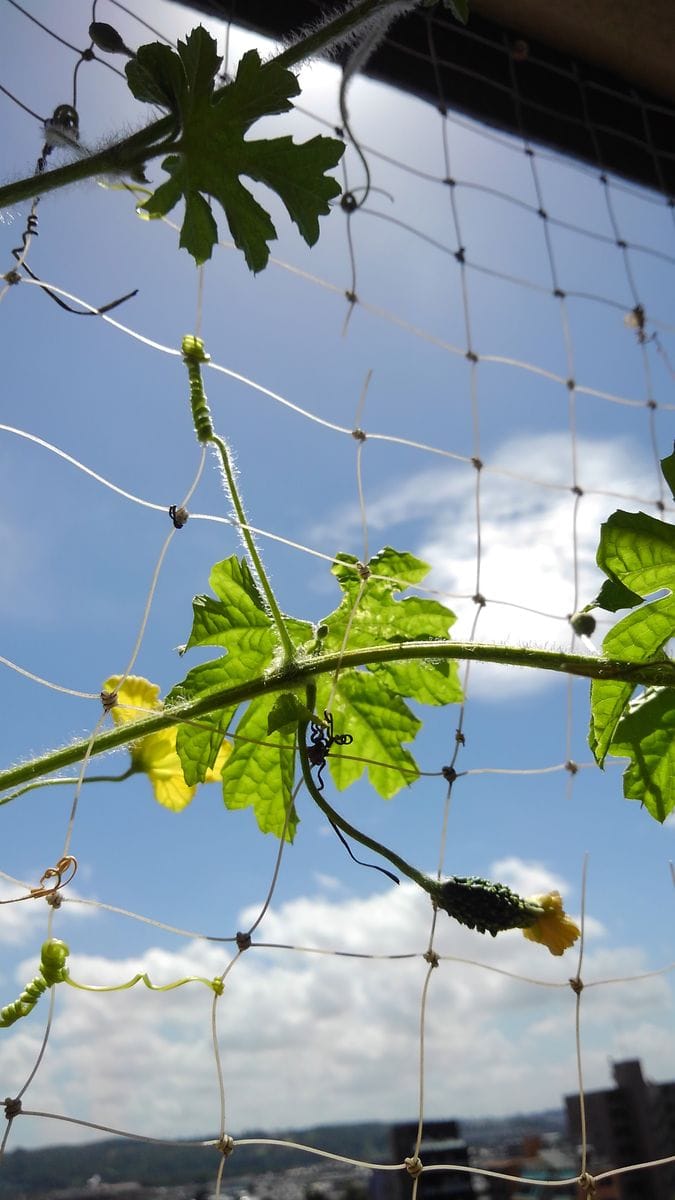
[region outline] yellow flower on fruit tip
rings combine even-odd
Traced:
[[[527,903],[542,910],[533,923],[522,930],[525,937],[531,940],[545,945],[553,955],[560,956],[580,937],[580,930],[573,920],[564,912],[562,899],[558,890],[546,894],[528,897]]]
[[[141,738],[130,745],[132,765],[136,771],[147,774],[157,802],[176,812],[186,807],[194,797],[196,786],[190,786],[185,782],[181,762],[176,750],[177,727],[173,726]],[[117,693],[117,704],[110,710],[115,724],[120,725],[163,709],[159,696],[159,687],[141,677],[129,676],[119,688],[120,676],[111,676],[103,686],[103,693]],[[219,781],[222,768],[232,749],[231,743],[223,741],[213,767],[206,774],[204,782]]]

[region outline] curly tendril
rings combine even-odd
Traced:
[[[23,991],[17,1000],[0,1010],[0,1028],[7,1028],[31,1012],[39,999],[50,987],[67,979],[66,960],[69,954],[69,949],[66,943],[58,939],[50,939],[42,944],[39,972]]]
[[[40,997],[52,986],[58,983],[64,983],[79,990],[98,993],[128,990],[141,981],[149,990],[164,992],[195,982],[203,983],[218,996],[223,995],[224,983],[221,977],[217,976],[211,979],[199,976],[188,976],[164,985],[153,984],[147,973],[138,973],[130,981],[114,985],[85,985],[72,979],[66,967],[66,961],[70,953],[68,945],[63,941],[53,938],[42,944],[39,972],[26,987],[17,1000],[0,1010],[0,1028],[7,1028],[31,1012]]]
[[[194,425],[198,441],[203,444],[210,441],[214,435],[214,429],[201,374],[201,365],[209,362],[210,356],[206,353],[203,341],[195,336],[187,335],[182,338],[182,356],[188,372],[190,391],[190,400]]]

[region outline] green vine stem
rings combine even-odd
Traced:
[[[0,208],[13,206],[20,202],[92,177],[114,173],[126,174],[147,160],[174,151],[177,143],[176,118],[171,114],[154,122],[132,135],[108,146],[99,152],[59,168],[12,182],[0,188]],[[287,68],[297,65],[307,58],[321,53],[325,47],[343,40],[353,30],[375,13],[390,8],[394,0],[359,0],[361,1],[321,27],[309,33],[285,49],[275,60],[281,66]]]
[[[212,443],[219,453],[229,494],[238,519],[239,527],[259,582],[265,595],[270,613],[277,627],[284,652],[284,666],[293,663],[295,650],[251,531],[239,492],[229,447],[224,439],[215,433],[201,375],[201,366],[210,361],[202,340],[192,335],[186,335],[182,341],[183,359],[187,367],[190,381],[190,394],[194,425],[198,440],[201,444]]]
[[[355,668],[375,663],[421,659],[446,659],[524,667],[591,679],[614,679],[637,685],[675,687],[675,662],[671,660],[642,663],[606,659],[593,655],[585,656],[547,650],[476,643],[409,641],[318,655],[237,685],[211,692],[207,695],[134,722],[127,722],[96,737],[92,746],[88,738],[0,772],[0,792],[32,781],[81,761],[89,751],[94,756],[109,752],[145,736],[225,708],[235,706],[260,696],[303,687],[316,676],[342,669]]]
[[[28,784],[6,796],[0,798],[0,806],[6,804],[22,795],[34,790],[46,787],[62,786],[67,785],[76,786],[79,782],[82,786],[94,783],[107,782],[118,783],[126,780],[139,772],[140,768],[132,764],[127,770],[117,775],[86,776],[81,781],[78,776],[68,777],[61,777],[54,779],[41,779]]]

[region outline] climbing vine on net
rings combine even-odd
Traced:
[[[601,659],[500,649],[451,643],[454,613],[440,602],[409,593],[426,579],[430,567],[414,554],[387,546],[364,561],[339,552],[330,570],[339,593],[333,608],[317,623],[281,612],[250,529],[237,487],[230,447],[212,420],[202,375],[209,354],[198,336],[186,335],[181,347],[197,441],[214,449],[248,554],[215,562],[208,581],[210,590],[194,597],[192,625],[183,651],[215,647],[214,658],[191,667],[160,702],[157,685],[131,674],[111,674],[102,684],[105,710],[111,713],[116,731],[4,774],[4,787],[37,782],[67,762],[81,762],[114,746],[129,745],[130,773],[146,773],[158,802],[178,812],[191,802],[200,783],[220,780],[227,810],[252,809],[260,830],[290,843],[298,834],[295,800],[299,780],[340,837],[363,846],[427,893],[435,907],[471,929],[494,936],[514,928],[559,956],[580,936],[557,891],[525,898],[501,883],[476,877],[432,878],[345,819],[330,803],[324,785],[328,776],[340,792],[367,774],[375,793],[387,800],[420,776],[412,747],[423,723],[410,706],[442,706],[462,703],[457,663],[467,657],[573,672],[591,678],[590,747],[600,767],[609,755],[628,758],[623,791],[662,823],[675,806],[675,689],[668,645],[675,631],[675,607],[671,593],[675,551],[672,526],[644,514],[619,511],[602,527],[597,562],[608,578],[598,597],[572,618],[581,633],[593,629],[593,610],[629,611],[606,635]],[[289,137],[256,140],[254,125],[262,117],[288,112],[300,91],[296,78],[281,60],[262,61],[255,50],[245,54],[230,85],[219,85],[220,58],[210,35],[198,27],[174,50],[157,42],[139,49],[126,66],[129,85],[136,99],[162,107],[169,113],[149,142],[132,147],[138,177],[148,156],[160,156],[168,178],[139,204],[142,215],[158,219],[184,203],[180,242],[198,265],[208,260],[219,235],[214,206],[220,206],[235,244],[254,273],[266,267],[275,230],[270,216],[240,180],[248,176],[277,193],[305,241],[312,246],[341,186],[329,172],[339,164],[345,144],[320,135],[299,146]],[[138,982],[157,991],[199,981],[220,996],[223,981],[192,976],[158,987],[145,973],[107,989],[74,982],[67,968],[68,946],[51,938],[43,946],[38,974],[0,1014],[3,1028],[29,1016],[46,990],[61,984],[90,991],[127,988]],[[661,464],[671,490],[675,479],[674,455]],[[173,505],[172,521],[180,529],[189,514]]]

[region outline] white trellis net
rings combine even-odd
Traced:
[[[235,447],[246,506],[285,612],[316,621],[338,602],[330,565],[339,550],[366,557],[388,543],[430,562],[429,590],[457,612],[456,637],[581,650],[567,619],[598,591],[594,558],[601,521],[616,508],[671,511],[657,462],[672,446],[675,230],[667,198],[358,77],[349,92],[350,123],[370,167],[372,191],[355,213],[336,207],[311,252],[292,235],[282,207],[265,195],[280,235],[268,270],[254,279],[226,236],[200,277],[168,224],[138,221],[130,193],[90,183],[43,198],[25,264],[74,308],[89,312],[137,288],[139,294],[105,316],[64,313],[27,274],[2,294],[3,378],[0,436],[3,654],[1,744],[6,765],[88,734],[100,717],[100,685],[130,660],[173,505],[186,495],[199,465],[179,347],[183,333],[200,332],[213,359],[205,380],[216,424]],[[675,1073],[666,1033],[672,1023],[669,834],[622,797],[618,764],[600,775],[586,747],[587,685],[524,671],[474,667],[463,708],[427,710],[415,753],[426,776],[385,804],[363,783],[331,800],[352,821],[427,871],[496,877],[527,894],[561,887],[571,912],[581,911],[583,854],[589,853],[582,997],[569,988],[580,956],[555,960],[515,932],[488,940],[444,920],[432,929],[428,900],[355,865],[301,792],[299,834],[276,867],[277,845],[258,834],[252,812],[226,813],[218,786],[206,785],[180,816],[156,806],[147,779],[85,785],[72,821],[72,785],[29,792],[2,807],[1,899],[21,898],[67,850],[80,864],[51,928],[70,944],[72,977],[87,983],[118,983],[146,970],[154,982],[227,973],[220,1000],[196,983],[159,996],[142,988],[100,997],[57,987],[48,1030],[49,999],[2,1035],[2,1093],[21,1100],[6,1149],[116,1134],[160,1139],[204,1138],[204,1162],[217,1175],[214,1138],[338,1121],[452,1117],[556,1107],[563,1095],[606,1083],[606,1057],[640,1057],[659,1079]],[[60,103],[75,105],[85,146],[141,122],[123,79],[98,61],[83,61],[91,5],[4,4],[0,54],[6,175],[30,175],[44,139],[41,124]],[[167,547],[135,669],[167,691],[186,671],[175,649],[188,636],[192,595],[207,591],[210,565],[241,547],[211,461],[190,501],[191,519]],[[38,898],[0,908],[2,1003],[11,1002],[34,973],[50,910]],[[302,71],[301,110],[268,126],[303,138],[340,124],[338,69],[315,63]],[[172,42],[196,23],[193,13],[163,2],[124,7],[100,0],[93,15],[116,26],[130,47],[154,39],[139,17]],[[9,271],[31,207],[2,212],[3,271]],[[251,34],[206,21],[232,71]],[[360,200],[363,164],[350,146],[340,180]],[[88,774],[122,774],[128,758],[91,762]],[[451,807],[442,769],[452,757],[462,732]],[[233,938],[255,924],[271,891],[270,903],[244,954]]]

